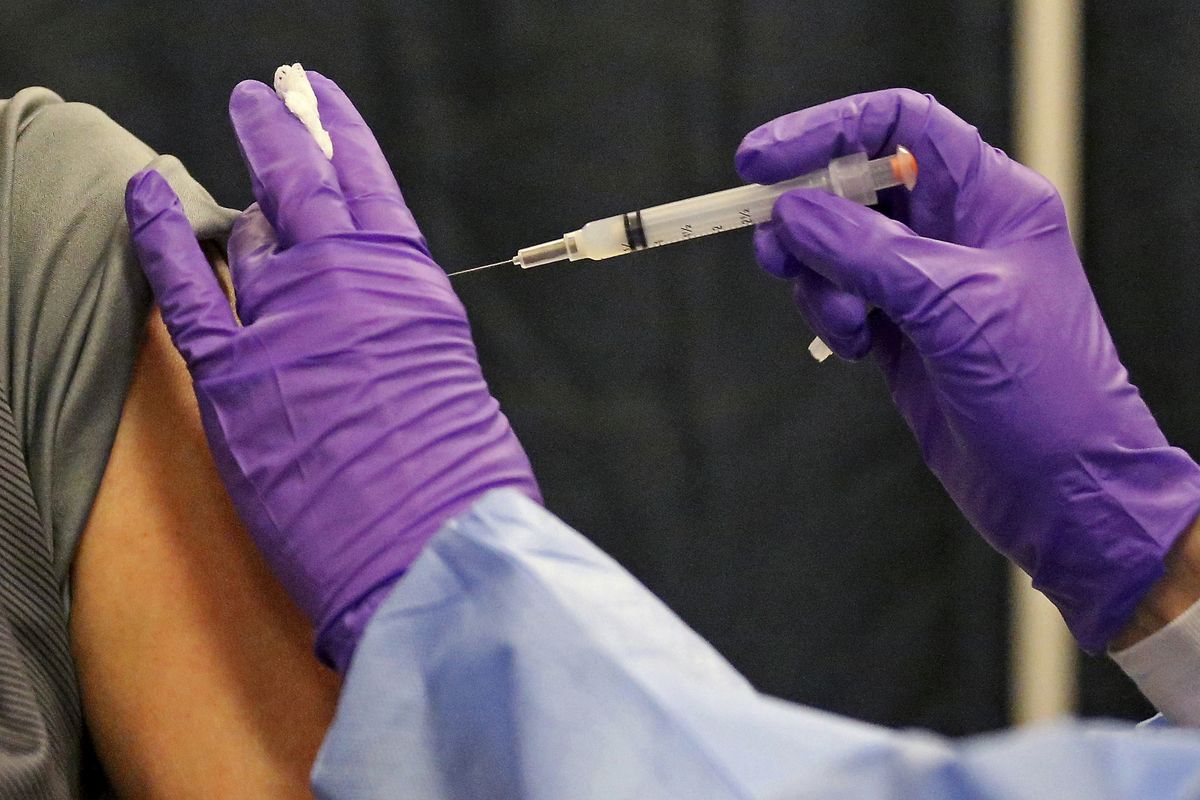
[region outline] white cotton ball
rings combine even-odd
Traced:
[[[282,65],[276,70],[273,83],[275,91],[291,113],[297,117],[310,133],[326,157],[331,159],[333,154],[332,139],[321,123],[316,96],[300,63],[289,65]]]

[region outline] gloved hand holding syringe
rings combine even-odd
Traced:
[[[770,219],[776,199],[790,190],[802,188],[820,189],[864,205],[875,205],[879,190],[901,185],[912,191],[917,179],[918,165],[912,153],[901,146],[895,154],[870,161],[864,152],[836,158],[825,168],[791,179],[769,185],[751,184],[698,196],[592,221],[556,240],[520,249],[512,259],[449,273],[453,276],[512,263],[525,269],[565,260],[600,260],[652,247],[674,243],[759,224]],[[818,360],[822,360],[830,351],[817,339],[809,349]]]

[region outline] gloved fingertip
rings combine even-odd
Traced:
[[[868,305],[859,298],[839,289],[821,275],[807,268],[802,268],[793,283],[793,298],[798,309],[813,329],[835,354],[844,359],[852,361],[859,360],[870,352],[872,340],[868,319]]]
[[[234,221],[228,241],[228,248],[231,258],[240,261],[265,249],[273,249],[278,243],[274,230],[261,209],[258,203],[253,203]]]
[[[228,107],[231,118],[236,120],[239,116],[251,110],[264,99],[268,97],[278,100],[275,91],[260,81],[248,79],[238,83],[231,92]]]
[[[253,79],[245,79],[236,84],[231,92],[231,99],[236,99],[241,100],[252,99],[266,95],[275,96],[273,89],[261,81]]]
[[[332,79],[319,72],[306,69],[305,72],[314,91],[318,98],[319,104],[323,97],[327,98],[338,95],[345,96],[344,90]],[[322,111],[326,110],[322,107]]]
[[[744,142],[736,151],[734,159],[735,168],[739,176],[744,180],[748,182],[755,182],[754,177],[755,168],[759,155],[758,151],[748,146]]]
[[[311,83],[320,83],[337,87],[337,83],[322,73],[318,71],[307,68],[303,71]]]
[[[126,216],[131,225],[140,222],[177,202],[177,197],[165,178],[154,169],[145,169],[132,176],[127,183],[125,197]]]
[[[748,133],[739,145],[735,154],[734,160],[735,168],[740,177],[747,182],[769,183],[777,179],[764,155],[764,148],[769,143],[763,141],[765,135],[761,127]]]
[[[146,168],[132,175],[127,182],[126,189],[126,195],[128,196],[139,191],[149,181],[153,180],[152,176],[157,175],[157,171],[151,168]]]
[[[770,222],[765,222],[756,227],[753,236],[753,241],[756,259],[763,270],[774,277],[787,280],[794,277],[799,268],[799,264],[789,255],[776,236],[774,225]]]
[[[346,93],[335,81],[316,72],[305,70],[331,135],[344,137],[348,125],[353,122],[360,123],[351,127],[362,129],[366,128]],[[369,130],[365,130],[366,135],[371,135]]]
[[[233,225],[234,229],[253,220],[266,219],[259,202],[253,202],[246,208],[238,218],[236,218]]]
[[[777,236],[792,255],[803,262],[814,256],[823,258],[830,254],[863,247],[865,235],[879,225],[890,223],[888,219],[874,210],[818,189],[797,189],[788,192],[777,199],[773,209],[772,221],[777,227]]]
[[[841,359],[853,362],[861,360],[870,354],[872,346],[872,337],[869,329],[864,326],[853,334],[846,336],[841,336],[825,334],[820,337],[833,352]]]
[[[819,334],[821,338],[835,355],[844,360],[852,362],[861,360],[871,353],[873,340],[869,327],[865,325],[853,331],[846,333],[835,334],[829,333]]]

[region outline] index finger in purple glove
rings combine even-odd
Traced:
[[[891,89],[856,95],[782,116],[746,134],[734,158],[739,174],[746,180],[762,183],[774,183],[827,166],[832,159],[849,153],[864,152],[873,158],[891,154],[901,144],[913,152],[921,174],[911,196],[913,211],[911,223],[918,233],[950,239],[955,208],[961,188],[972,184],[966,179],[975,171],[986,148],[976,129],[937,103],[932,97],[905,89]]]
[[[336,142],[332,161],[347,205],[359,229],[386,232],[409,237],[428,254],[424,238],[402,195],[393,173],[373,134],[349,98],[335,82],[310,69],[307,75],[314,91],[323,123]]]
[[[283,247],[338,233],[354,231],[355,226],[341,189],[335,168],[323,154],[307,129],[286,107],[272,89],[256,81],[243,81],[234,88],[229,103],[229,112],[243,156],[251,176],[254,194],[267,218],[275,229]],[[335,136],[334,145],[335,153],[339,144]]]
[[[935,282],[922,263],[915,261],[906,254],[928,241],[935,245],[947,245],[918,237],[903,224],[850,201],[817,190],[803,189],[787,193],[776,201],[772,222],[772,231],[788,253],[830,281],[834,286],[884,310],[892,319],[901,322],[922,299]]]
[[[856,152],[865,152],[873,158],[892,153],[899,144],[913,151],[923,172],[927,153],[917,147],[928,149],[928,130],[932,119],[959,129],[958,133],[975,136],[975,130],[936,103],[932,97],[904,89],[890,89],[855,95],[784,115],[758,127],[745,136],[735,155],[735,164],[743,178],[762,183],[773,183],[824,167],[835,157]]]
[[[238,326],[230,305],[196,239],[192,228],[175,193],[163,177],[153,170],[145,170],[133,176],[127,185],[125,203],[132,241],[175,345],[192,370],[202,369],[205,358],[237,331]]]

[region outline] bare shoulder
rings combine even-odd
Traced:
[[[85,711],[100,755],[119,793],[148,797],[217,796],[308,797],[308,774],[335,707],[339,680],[313,658],[311,628],[272,576],[234,512],[208,453],[189,376],[157,314],[150,320],[103,481],[75,559],[73,577],[72,644],[79,671]]]

